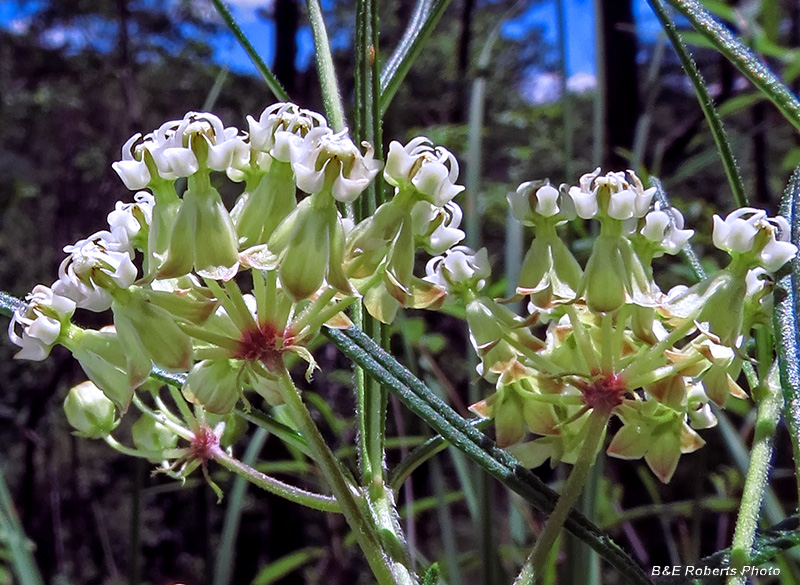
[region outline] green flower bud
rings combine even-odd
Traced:
[[[218,414],[226,414],[231,412],[240,397],[240,374],[242,362],[238,360],[224,359],[216,359],[212,360],[202,360],[193,366],[188,375],[187,381],[182,390],[185,398],[191,403],[200,405],[210,412]]]
[[[216,429],[219,423],[225,422],[224,430],[219,438],[220,446],[225,449],[231,446],[244,436],[248,428],[248,424],[246,420],[234,413],[227,415],[219,415],[208,412],[206,415],[206,422],[211,428]]]
[[[279,267],[279,273],[281,284],[293,300],[298,301],[305,299],[317,292],[325,280],[332,287],[346,294],[352,294],[353,290],[343,271],[345,245],[344,230],[333,199],[322,191],[303,200],[281,223],[272,234],[267,246],[269,250],[276,258],[275,262]]]
[[[208,183],[208,176],[198,172],[189,179],[190,184],[176,217],[166,261],[159,271],[159,278],[181,277],[194,269],[201,277],[228,280],[234,277],[238,270],[238,248],[236,232],[233,222],[221,199],[219,192]]]
[[[77,435],[87,438],[102,438],[109,435],[116,427],[119,421],[116,417],[116,410],[112,401],[92,382],[86,381],[71,388],[64,402],[63,406],[68,422],[76,431]]]
[[[544,224],[535,237],[523,261],[517,290],[518,294],[530,295],[535,305],[541,307],[548,307],[555,301],[568,301],[574,299],[582,278],[582,269],[563,241],[559,238],[553,226]]]
[[[191,339],[182,331],[171,314],[165,309],[155,304],[143,289],[132,288],[129,294],[112,303],[115,325],[121,342],[130,355],[140,354],[145,356],[157,365],[169,370],[184,371],[191,367],[192,351]]]
[[[178,439],[177,435],[169,428],[149,416],[142,416],[132,425],[131,430],[133,442],[137,449],[144,451],[159,453],[176,447]],[[156,462],[164,458],[162,457],[155,457],[150,460]]]
[[[74,329],[67,346],[90,380],[100,388],[106,396],[116,404],[122,412],[126,411],[133,397],[134,389],[141,385],[149,376],[152,365],[150,359],[140,353],[130,353],[125,351],[115,331],[109,327],[99,331]]]
[[[231,216],[236,227],[240,245],[244,248],[266,243],[277,226],[297,206],[294,174],[290,163],[271,159],[267,173],[254,180],[255,186],[242,194],[231,212]]]

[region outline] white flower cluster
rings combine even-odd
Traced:
[[[21,349],[14,357],[20,359],[40,361],[46,358],[62,332],[63,323],[71,317],[75,310],[76,306],[74,302],[68,298],[55,294],[51,289],[42,285],[37,285],[26,298],[26,304],[17,309],[11,319],[8,330],[9,339]],[[17,333],[17,328],[21,328],[21,334]]]
[[[674,208],[662,209],[660,203],[656,202],[655,209],[647,213],[644,218],[644,224],[639,233],[648,240],[658,245],[667,254],[674,255],[681,251],[694,234],[694,230],[684,229],[684,218],[680,211]]]
[[[579,186],[574,186],[569,189],[569,195],[572,199],[578,216],[583,219],[591,219],[598,215],[605,216],[618,220],[625,220],[644,217],[650,209],[652,200],[656,192],[655,188],[644,189],[643,185],[638,177],[632,171],[624,172],[611,172],[601,176],[599,166],[595,171],[582,176],[579,181]]]
[[[455,183],[459,173],[459,166],[453,154],[441,146],[434,147],[431,141],[425,137],[417,137],[404,146],[396,140],[390,143],[384,176],[389,184],[402,190],[412,187],[427,198],[430,203],[437,207],[443,207],[465,188]]]
[[[482,248],[476,252],[467,246],[456,246],[446,251],[443,255],[432,258],[427,264],[424,280],[447,290],[460,287],[467,287],[473,290],[480,290],[485,286],[486,280],[491,274],[487,248]]]

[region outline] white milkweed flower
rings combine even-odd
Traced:
[[[451,201],[443,207],[438,207],[426,201],[418,201],[411,210],[413,232],[421,239],[426,250],[433,255],[440,255],[465,238],[465,234],[459,227],[463,218],[463,211],[457,203]]]
[[[574,219],[576,212],[572,198],[553,186],[547,181],[530,181],[521,183],[515,192],[507,194],[507,201],[514,217],[522,223],[528,225],[532,225],[537,217],[552,218],[562,215],[557,219]]]
[[[52,286],[55,293],[73,300],[78,307],[98,312],[108,309],[111,304],[111,296],[105,288],[109,283],[123,289],[132,285],[137,275],[137,270],[127,251],[120,251],[120,244],[109,231],[100,231],[72,245],[65,246],[64,250],[68,255],[61,263],[58,270],[59,278]]]
[[[426,265],[426,275],[423,280],[439,286],[450,291],[453,286],[471,288],[475,290],[480,290],[485,286],[486,280],[490,275],[491,269],[488,258],[488,252],[485,247],[476,252],[466,246],[457,246],[447,251],[443,255],[432,258]]]
[[[718,215],[713,216],[713,226],[712,239],[715,246],[724,251],[737,254],[755,254],[754,260],[769,272],[776,272],[787,262],[796,256],[798,248],[789,241],[790,233],[788,222],[781,216],[770,218],[764,210],[746,207],[731,212],[724,220]]]
[[[569,189],[569,195],[572,199],[576,209],[577,215],[583,219],[591,219],[599,213],[617,220],[625,220],[644,217],[650,209],[656,189],[652,188],[645,189],[639,178],[633,171],[621,172],[611,172],[601,176],[599,166],[594,172],[583,175],[579,181],[579,186],[574,186]]]
[[[292,168],[295,174],[298,188],[307,193],[312,194],[320,192],[325,188],[330,188],[332,196],[339,201],[346,202],[353,201],[369,184],[381,168],[381,162],[374,160],[374,149],[369,143],[363,142],[366,153],[362,154],[350,138],[346,128],[337,133],[326,127],[317,127],[309,131],[302,141],[293,141],[290,146]]]
[[[323,115],[313,111],[301,108],[295,104],[280,102],[268,107],[263,111],[257,120],[251,116],[247,116],[249,132],[249,140],[251,148],[258,151],[268,152],[273,157],[283,162],[291,162],[291,145],[298,140],[302,139],[312,128],[327,127],[327,122]]]
[[[26,304],[18,308],[13,314],[8,330],[8,335],[12,343],[22,348],[13,358],[37,361],[44,360],[49,354],[60,335],[63,327],[75,311],[76,305],[71,299],[58,295],[50,288],[43,285],[37,285],[26,297]],[[21,326],[21,336],[16,332]]]
[[[107,219],[110,231],[117,246],[116,251],[127,251],[133,258],[134,251],[133,240],[143,227],[150,225],[152,220],[152,210],[155,204],[155,199],[151,194],[145,191],[140,191],[134,195],[134,203],[116,202],[114,210],[108,214]]]
[[[224,171],[231,166],[242,165],[249,157],[249,150],[238,129],[225,126],[217,116],[210,113],[188,112],[183,119],[169,121],[142,138],[141,134],[135,134],[122,147],[122,160],[111,165],[129,189],[134,190],[144,188],[152,181],[152,167],[147,162],[150,157],[159,177],[166,180],[190,176],[200,169],[201,162],[211,170]],[[208,147],[203,161],[199,161],[191,140],[194,136],[202,137]]]
[[[429,202],[441,208],[462,191],[466,187],[455,184],[458,178],[459,170],[458,162],[453,154],[442,146],[434,146],[428,138],[419,136],[413,139],[404,146],[396,140],[390,143],[384,175],[388,183],[402,190],[410,186],[426,197]]]
[[[657,202],[656,209],[648,213],[644,218],[644,224],[639,233],[649,240],[659,245],[666,254],[675,255],[682,249],[694,234],[694,230],[684,229],[684,218],[680,211],[675,208],[661,209]]]

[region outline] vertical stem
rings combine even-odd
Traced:
[[[368,518],[368,508],[362,496],[348,480],[342,467],[320,433],[288,372],[284,371],[279,376],[279,391],[300,432],[306,439],[314,459],[328,483],[370,566],[376,579],[380,585],[389,585],[413,583],[411,577],[403,573],[404,569],[392,562],[385,553],[371,518]]]
[[[323,101],[327,117],[334,131],[340,131],[346,126],[344,110],[340,94],[327,32],[325,25],[319,0],[306,0],[315,46],[315,54]]]
[[[533,585],[539,577],[537,575],[550,551],[570,511],[577,500],[585,484],[593,465],[606,428],[610,413],[593,410],[585,424],[588,426],[584,441],[575,464],[567,480],[557,503],[538,538],[530,555],[513,585]]]
[[[728,585],[743,585],[746,579],[742,576],[742,568],[749,562],[751,551],[757,530],[761,507],[767,484],[769,466],[772,454],[774,436],[783,404],[783,400],[778,377],[778,365],[776,360],[771,367],[767,376],[757,388],[758,396],[755,396],[758,406],[753,443],[738,517],[731,549],[731,565],[739,570],[739,575],[728,578]]]

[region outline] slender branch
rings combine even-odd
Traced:
[[[213,4],[223,21],[235,37],[249,57],[273,94],[279,101],[290,101],[290,97],[279,81],[268,67],[242,30],[236,22],[232,14],[225,4],[220,0],[211,0]]]
[[[213,451],[213,459],[227,469],[235,473],[260,488],[293,502],[319,511],[337,513],[342,513],[341,508],[336,499],[331,497],[311,492],[285,483],[260,472],[245,464],[241,461],[228,455],[225,451],[218,447]]]

